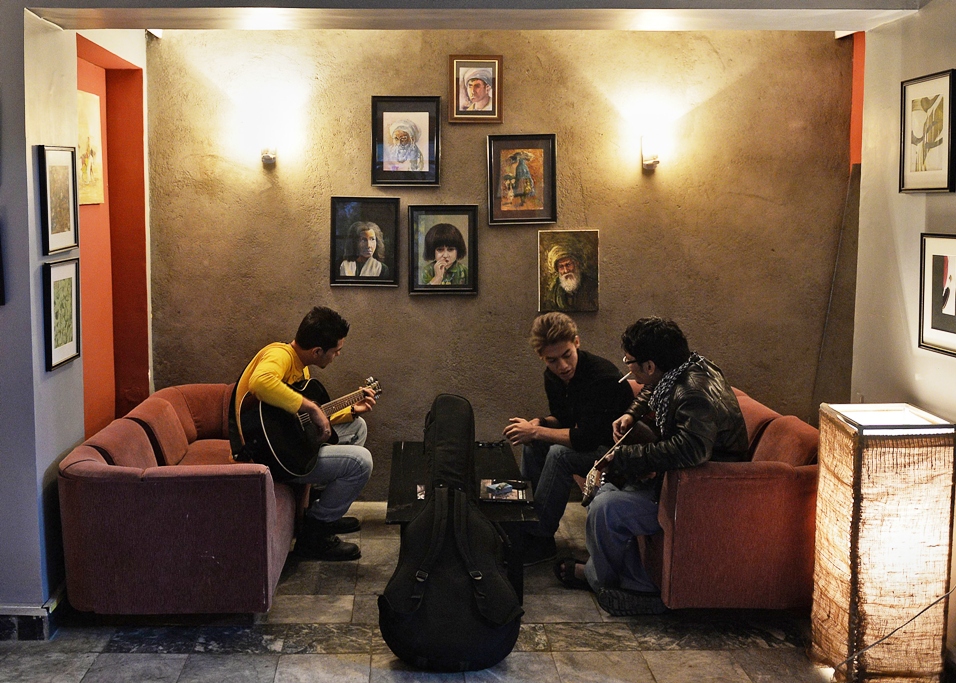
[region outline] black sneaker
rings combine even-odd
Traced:
[[[556,559],[557,553],[556,543],[553,536],[548,537],[525,534],[523,539],[524,543],[524,549],[523,566],[528,567],[536,565],[544,562],[548,562]]]
[[[346,561],[357,560],[362,556],[358,545],[343,541],[336,535],[301,537],[297,539],[293,551],[296,555],[305,559],[328,561]]]
[[[600,588],[597,593],[597,600],[601,608],[613,616],[655,615],[662,614],[668,610],[662,601],[659,592],[643,592],[612,588]]]
[[[361,524],[360,520],[354,517],[347,516],[331,522],[318,522],[316,527],[329,534],[345,534],[357,532],[361,530]]]

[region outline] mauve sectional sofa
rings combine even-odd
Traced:
[[[291,486],[274,484],[269,470],[262,465],[233,462],[228,440],[228,414],[232,384],[190,384],[159,390],[123,418],[117,419],[72,451],[59,465],[58,480],[69,603],[78,610],[106,614],[256,613],[268,612],[293,537],[297,500]]]

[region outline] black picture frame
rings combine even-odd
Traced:
[[[76,149],[72,147],[41,145],[38,149],[38,160],[43,254],[48,255],[70,250],[79,246],[78,235],[79,218],[76,161]]]
[[[529,224],[557,223],[556,152],[556,134],[533,134],[529,135],[489,135],[487,141],[488,200],[488,225]]]
[[[956,235],[923,233],[921,238],[920,287],[920,323],[918,347],[956,357],[956,272]]]
[[[375,197],[331,197],[330,270],[330,285],[339,286],[398,287],[398,238],[400,203],[399,198]],[[375,232],[376,248],[372,256],[364,263],[360,254],[362,235],[366,235],[370,230]]]
[[[477,237],[478,205],[413,205],[408,207],[409,257],[409,294],[476,294],[478,290],[478,242]],[[445,251],[454,244],[456,259],[450,265],[441,282],[432,282],[438,275],[435,263],[439,251]]]
[[[80,330],[80,282],[79,257],[74,257],[43,264],[45,343],[46,371],[50,371],[80,356],[81,335]]]
[[[416,97],[372,96],[372,120],[371,181],[373,185],[421,185],[438,186],[440,182],[440,119],[441,97]],[[392,143],[400,139],[399,145]]]
[[[953,170],[952,139],[953,106],[954,98],[954,70],[948,70],[901,82],[901,111],[899,192],[953,192],[956,188],[956,175]]]
[[[503,93],[503,59],[501,55],[449,55],[449,94],[448,119],[450,123],[502,123]],[[473,81],[484,90],[478,92],[483,96],[480,101],[474,97],[469,84]],[[488,104],[475,108],[478,102]]]

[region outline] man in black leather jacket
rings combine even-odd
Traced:
[[[643,393],[614,424],[615,440],[633,426],[642,443],[618,446],[606,471],[607,480],[589,506],[585,541],[591,557],[584,567],[577,567],[596,594],[600,605],[613,616],[663,612],[658,588],[642,566],[636,537],[658,533],[657,508],[663,472],[699,465],[707,461],[745,461],[748,447],[747,431],[737,399],[719,368],[708,360],[689,350],[686,338],[675,322],[654,317],[639,319],[622,334],[624,361],[636,380],[652,391],[648,400]]]

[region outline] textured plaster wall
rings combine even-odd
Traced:
[[[576,314],[584,347],[617,360],[621,330],[641,315],[658,314],[678,319],[695,349],[716,361],[735,384],[782,412],[810,417],[814,381],[849,173],[848,144],[852,44],[821,33],[723,32],[718,33],[370,31],[235,32],[166,32],[148,45],[154,366],[156,388],[183,382],[233,381],[255,351],[270,340],[290,340],[302,315],[313,304],[330,304],[353,322],[343,356],[320,375],[334,395],[350,391],[369,373],[381,379],[386,390],[369,422],[377,469],[366,496],[384,496],[391,441],[420,438],[425,413],[437,392],[457,392],[473,402],[479,439],[497,439],[508,417],[545,414],[540,362],[525,341],[536,310],[537,228],[600,230],[601,312]],[[370,181],[371,95],[441,95],[446,110],[448,54],[499,54],[504,56],[503,125],[442,124],[442,172],[440,188],[372,187]],[[480,291],[477,296],[409,296],[406,286],[408,204],[479,204]],[[556,133],[559,221],[555,226],[487,226],[485,145],[487,134]],[[402,201],[398,289],[329,287],[330,196],[393,196]],[[674,121],[672,144],[655,174],[641,174],[638,137],[649,112]],[[273,120],[280,158],[272,171],[262,168],[254,126],[263,118]]]

